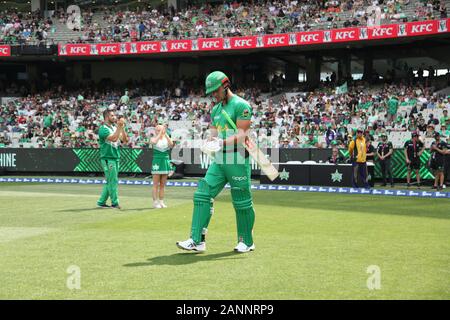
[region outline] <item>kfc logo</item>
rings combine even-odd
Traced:
[[[447,21],[445,20],[440,20],[439,22],[439,26],[438,31],[441,32],[447,32]]]
[[[335,39],[338,40],[342,40],[351,39],[355,38],[355,31],[337,31],[336,34]]]
[[[399,27],[398,36],[405,36],[407,35],[406,30],[406,25],[404,24],[400,24]]]
[[[251,47],[252,45],[252,39],[237,39],[235,40],[234,41],[234,46],[237,47]]]
[[[171,43],[170,50],[185,50],[189,49],[187,47],[187,42],[181,42],[183,43],[176,42],[178,43]]]
[[[389,27],[387,28],[376,28],[371,30],[372,34],[372,37],[377,37],[392,36],[393,34],[393,27]]]
[[[285,38],[283,37],[270,37],[268,38],[267,39],[267,45],[284,45],[285,43]]]
[[[263,38],[261,37],[257,37],[257,41],[256,46],[259,47],[264,47],[264,45]]]
[[[66,46],[67,45],[61,45],[60,50],[60,55],[67,55]]]
[[[224,49],[230,49],[231,47],[231,43],[230,39],[226,38],[225,40],[224,38]]]
[[[90,54],[92,55],[96,55],[98,54],[97,47],[96,45],[91,45],[90,48]]]
[[[296,34],[289,34],[289,45],[296,45],[297,43],[297,39]]]
[[[332,38],[331,40],[331,31],[325,31],[324,34],[324,42],[331,42]]]
[[[115,46],[103,46],[101,47],[100,48],[100,54],[109,54],[113,53],[111,54],[117,53],[117,47]]]
[[[191,43],[191,49],[192,51],[196,51],[199,50],[198,45],[198,40],[192,40]]]
[[[124,43],[122,43],[120,47],[120,53],[122,54],[126,54],[127,52],[127,45]]]
[[[433,31],[433,24],[424,24],[420,25],[413,25],[411,31],[412,34],[418,33],[431,32]]]
[[[220,41],[218,40],[212,40],[210,41],[204,41],[201,46],[201,49],[220,49]]]
[[[7,47],[0,47],[0,55],[8,55],[9,53],[9,51]]]
[[[368,33],[367,28],[361,28],[360,30],[360,34],[359,38],[362,39],[368,39]]]
[[[86,47],[71,47],[69,51],[70,54],[86,54]]]
[[[301,43],[318,42],[319,40],[319,34],[315,33],[317,34],[302,34],[300,37],[300,41]]]
[[[151,44],[141,44],[140,47],[140,51],[146,51],[144,52],[153,51],[157,51],[157,44],[153,44],[155,43]]]

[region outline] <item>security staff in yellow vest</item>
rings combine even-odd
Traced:
[[[361,181],[365,188],[370,188],[367,177],[368,177],[367,172],[366,154],[367,148],[365,139],[363,135],[364,133],[364,129],[358,128],[356,133],[356,137],[349,143],[348,149],[351,159],[353,167],[352,187],[358,188],[358,182]]]

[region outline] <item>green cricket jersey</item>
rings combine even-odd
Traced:
[[[100,158],[105,159],[116,160],[120,158],[119,147],[119,140],[116,142],[112,142],[107,140],[108,136],[113,135],[117,128],[114,126],[109,126],[104,124],[100,127],[99,132],[100,157]]]
[[[252,116],[252,111],[251,107],[247,101],[237,95],[233,95],[224,108],[222,105],[222,101],[213,107],[211,115],[212,126],[216,127],[218,134],[219,138],[224,139],[237,133],[233,130],[233,128],[222,113],[222,110],[226,112],[236,125],[238,120],[250,120]],[[224,150],[234,149],[234,146],[229,146],[224,146]]]

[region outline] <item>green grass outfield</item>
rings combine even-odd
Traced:
[[[170,208],[159,210],[151,209],[150,186],[120,186],[120,197],[123,210],[94,209],[101,185],[26,184],[2,183],[0,187],[0,299],[423,299],[450,299],[450,200],[272,191],[254,191],[256,214],[255,236],[256,252],[241,255],[231,252],[236,243],[235,218],[229,191],[225,190],[217,199],[208,237],[208,251],[203,254],[193,254],[180,251],[175,245],[176,240],[185,240],[190,232],[193,188],[168,187],[166,202]],[[381,272],[381,289],[369,291],[367,267],[377,265]],[[70,275],[67,271],[73,264],[81,269],[81,289],[69,290],[66,284]]]

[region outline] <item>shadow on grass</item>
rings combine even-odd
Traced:
[[[151,207],[141,208],[134,208],[126,209],[128,208],[123,208],[119,210],[118,209],[104,208],[98,208],[94,207],[92,208],[68,209],[60,210],[57,212],[71,212],[78,213],[91,211],[108,212],[114,212],[118,213],[123,212],[144,211],[149,210],[154,210],[156,209]]]
[[[122,266],[126,267],[138,267],[162,265],[185,265],[194,263],[199,262],[221,260],[227,260],[240,259],[241,255],[232,251],[228,251],[230,252],[226,252],[215,254],[209,254],[188,252],[184,253],[177,253],[172,255],[162,256],[153,257],[148,259],[147,262],[141,262],[126,264]],[[233,258],[226,258],[228,257],[235,257]]]

